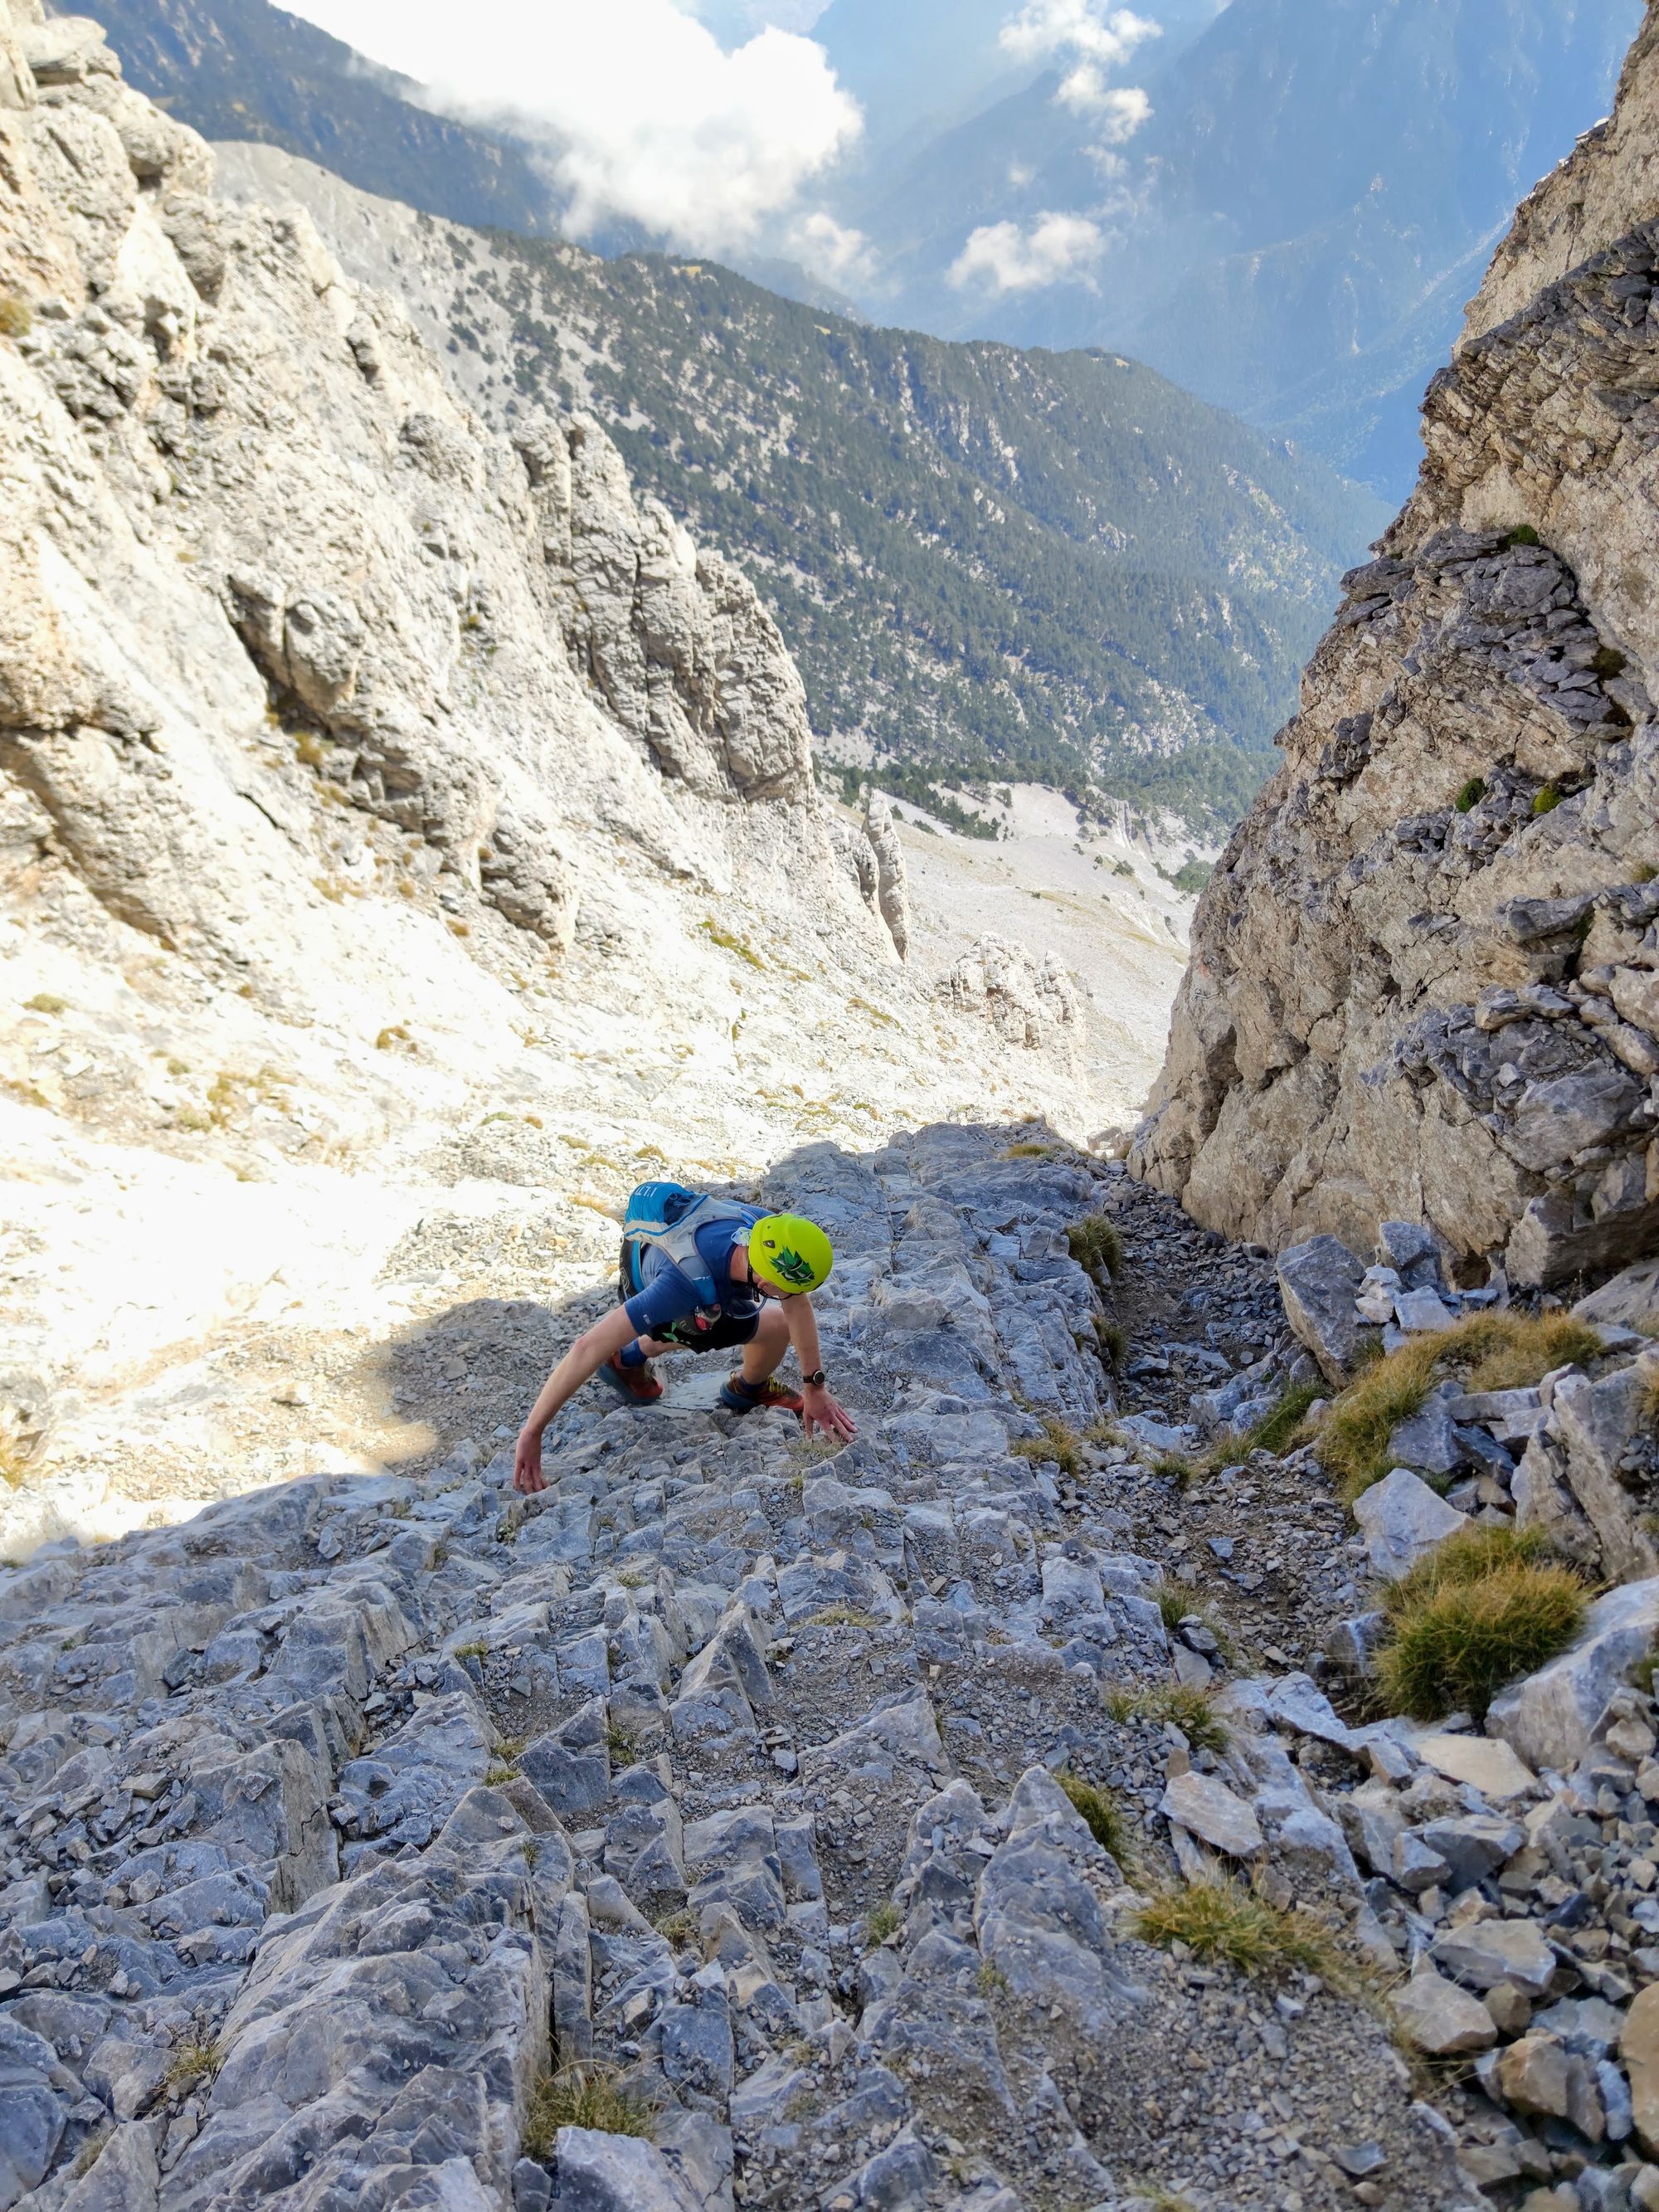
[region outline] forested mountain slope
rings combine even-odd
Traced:
[[[591,409],[621,447],[636,479],[757,575],[801,666],[815,731],[846,756],[873,746],[894,788],[1028,777],[1214,817],[1237,813],[1262,776],[1267,737],[1293,702],[1296,672],[1328,609],[1337,574],[1376,528],[1382,512],[1368,496],[1120,356],[1032,354],[872,328],[776,297],[719,265],[643,255],[606,262],[566,244],[471,234],[352,192],[306,165],[251,148],[221,150],[225,189],[302,199],[356,274],[397,287],[486,415],[503,422],[529,403]]]

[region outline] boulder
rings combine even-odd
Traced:
[[[700,2212],[699,2207],[681,2184],[661,2152],[642,2139],[568,2126],[558,2131],[554,2164],[558,2178],[560,2212]]]
[[[1404,1287],[1409,1290],[1425,1288],[1437,1291],[1443,1287],[1442,1265],[1439,1244],[1431,1229],[1423,1223],[1387,1219],[1379,1224],[1376,1247],[1378,1265],[1394,1270]]]
[[[1554,1952],[1540,1925],[1532,1919],[1499,1920],[1469,1923],[1439,1935],[1430,1948],[1437,1966],[1462,1984],[1484,1991],[1506,1981],[1535,1999],[1547,1994],[1558,1965]]]
[[[1537,1789],[1537,1777],[1519,1758],[1508,1742],[1490,1738],[1446,1733],[1413,1735],[1409,1745],[1418,1759],[1447,1778],[1472,1787],[1488,1801],[1499,1803],[1527,1796]]]
[[[1469,1525],[1467,1517],[1449,1504],[1408,1468],[1398,1468],[1363,1493],[1353,1507],[1354,1519],[1365,1539],[1368,1559],[1374,1572],[1389,1580],[1400,1580],[1420,1558],[1455,1531]]]
[[[1583,2057],[1569,2051],[1546,2033],[1532,2032],[1507,2047],[1497,2067],[1498,2084],[1505,2102],[1520,2111],[1567,2121],[1593,2143],[1601,2141],[1605,2130],[1605,2116],[1594,2068]]]
[[[1339,1389],[1346,1382],[1372,1332],[1359,1319],[1354,1308],[1367,1272],[1363,1264],[1335,1236],[1322,1235],[1284,1249],[1279,1255],[1277,1272],[1281,1299],[1291,1329],[1317,1361],[1328,1380]]]
[[[1437,1393],[1427,1399],[1418,1412],[1396,1425],[1389,1440],[1389,1455],[1394,1464],[1427,1474],[1443,1476],[1453,1474],[1466,1462],[1467,1454],[1445,1394]]]
[[[1568,1771],[1583,1758],[1609,1701],[1659,1635],[1659,1576],[1611,1589],[1590,1606],[1581,1635],[1568,1650],[1532,1675],[1499,1692],[1486,1717],[1488,1734],[1501,1738],[1534,1768]]]
[[[1432,1287],[1401,1290],[1395,1298],[1395,1316],[1400,1328],[1408,1334],[1442,1332],[1453,1327],[1457,1316]]]
[[[1435,1972],[1425,1959],[1391,2000],[1395,2017],[1407,2039],[1419,2050],[1434,2057],[1460,2055],[1487,2050],[1497,2041],[1497,2031],[1490,2014],[1478,1999]]]
[[[1218,1778],[1191,1771],[1170,1777],[1158,1808],[1166,1817],[1228,1856],[1245,1861],[1259,1856],[1263,1846],[1263,1835],[1254,1809]]]
[[[1636,2136],[1649,2154],[1659,2157],[1659,1984],[1651,1984],[1637,1993],[1624,2021],[1618,2047],[1628,2075]]]
[[[1646,1332],[1659,1324],[1659,1257],[1644,1259],[1626,1268],[1579,1301],[1571,1309],[1574,1317],[1598,1326],[1619,1326]]]

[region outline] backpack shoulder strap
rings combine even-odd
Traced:
[[[637,1249],[648,1245],[657,1249],[691,1283],[701,1305],[713,1307],[719,1297],[712,1273],[696,1243],[698,1231],[726,1221],[750,1223],[754,1218],[754,1209],[712,1197],[702,1197],[672,1224],[638,1221],[627,1224],[626,1237]]]

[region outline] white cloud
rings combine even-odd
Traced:
[[[1113,66],[1127,58],[1140,44],[1162,34],[1158,25],[1123,7],[1109,8],[1097,0],[1026,0],[1026,5],[1000,27],[1000,44],[1019,59],[1035,59],[1068,52],[1102,68]]]
[[[721,252],[749,244],[769,220],[788,213],[806,182],[827,168],[860,133],[860,109],[838,84],[823,51],[805,37],[770,26],[727,53],[709,28],[671,0],[547,0],[531,9],[518,0],[471,0],[459,25],[450,0],[294,0],[298,11],[368,55],[416,80],[436,109],[508,125],[545,148],[548,169],[567,199],[565,226],[580,237],[610,218],[626,217],[694,251]]]
[[[1148,120],[1152,113],[1151,100],[1144,89],[1133,87],[1111,87],[1105,84],[1096,64],[1081,62],[1063,80],[1056,97],[1076,112],[1099,118],[1103,144],[1115,145],[1124,143]]]
[[[835,283],[856,288],[873,283],[877,273],[876,255],[865,233],[842,225],[825,211],[815,210],[795,222],[788,234],[788,248],[808,270]]]
[[[1007,220],[974,229],[949,274],[951,283],[961,289],[980,281],[1001,292],[1025,290],[1066,281],[1088,281],[1088,272],[1103,251],[1106,239],[1099,225],[1086,216],[1048,211],[1039,214],[1028,228]]]

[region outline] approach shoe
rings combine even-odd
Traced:
[[[758,1409],[780,1410],[800,1418],[804,1409],[804,1399],[772,1378],[762,1385],[750,1385],[738,1371],[730,1376],[720,1391],[719,1402],[724,1408],[742,1416]]]
[[[663,1395],[663,1385],[652,1373],[648,1365],[624,1368],[614,1356],[599,1371],[599,1376],[621,1395],[635,1403],[645,1404],[659,1400]]]

